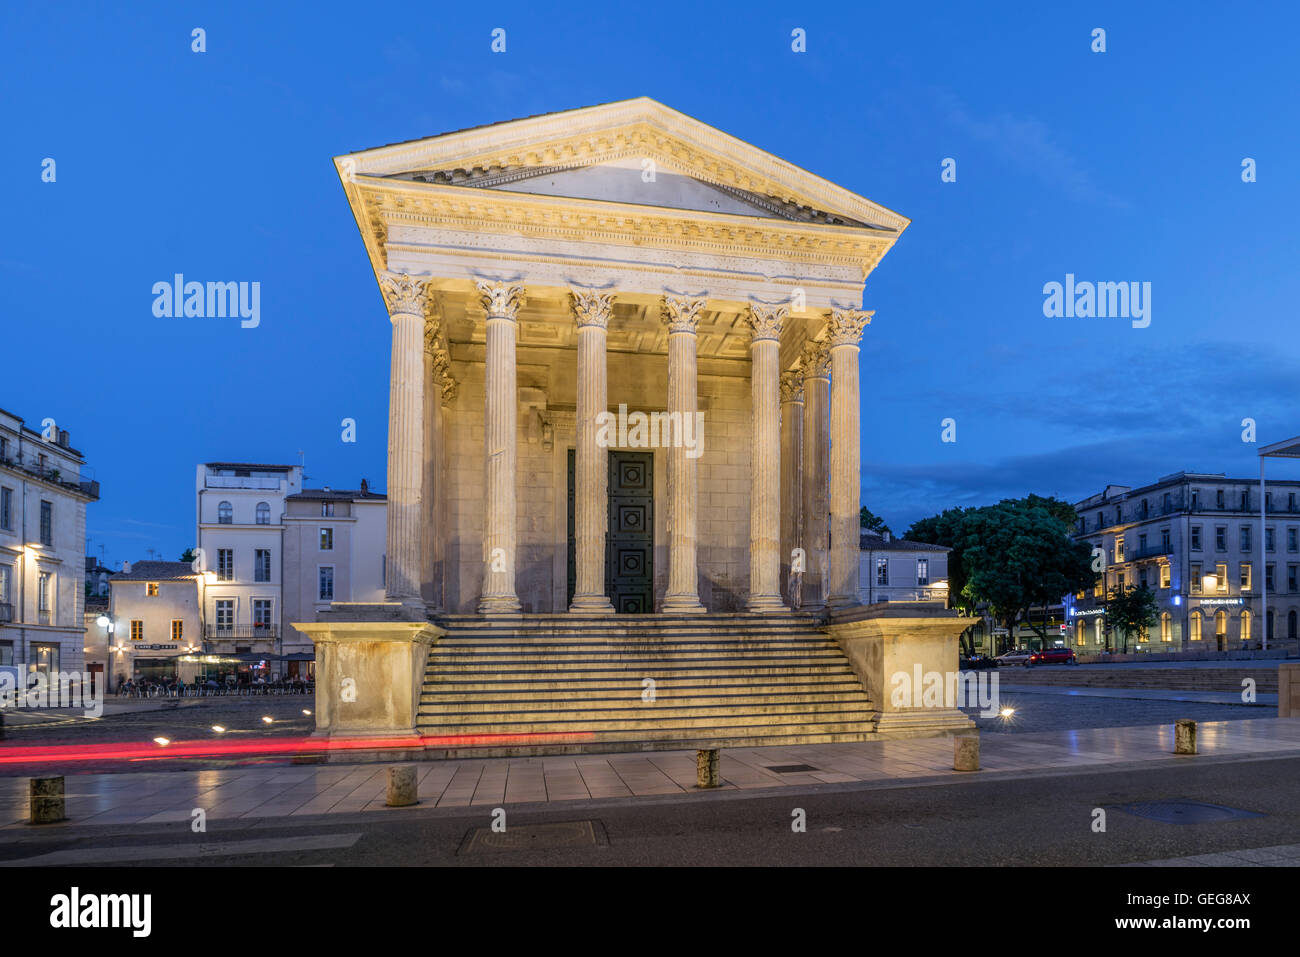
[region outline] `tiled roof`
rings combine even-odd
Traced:
[[[860,538],[860,549],[875,551],[938,551],[947,552],[952,550],[948,547],[894,538],[886,541],[884,537],[878,534],[867,532],[862,532]]]
[[[189,562],[174,561],[141,561],[132,563],[130,572],[118,572],[110,577],[110,582],[129,581],[174,581],[198,577]]]

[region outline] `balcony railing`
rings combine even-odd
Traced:
[[[1144,548],[1131,550],[1128,554],[1127,561],[1134,561],[1157,556],[1168,555],[1173,553],[1172,543],[1170,546],[1160,545],[1148,546]]]
[[[226,626],[216,625],[208,625],[206,629],[206,638],[210,640],[251,639],[269,640],[277,637],[277,626],[273,624],[261,625],[253,625],[243,624]]]
[[[208,488],[252,489],[279,490],[282,479],[276,477],[227,476],[217,475],[210,475],[206,477],[205,484]]]

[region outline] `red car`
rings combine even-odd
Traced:
[[[1025,662],[1025,667],[1030,667],[1041,664],[1049,664],[1060,663],[1070,665],[1077,665],[1076,653],[1071,649],[1062,647],[1060,648],[1050,648],[1033,652]]]

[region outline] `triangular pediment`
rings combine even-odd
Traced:
[[[352,154],[335,160],[345,178],[359,176],[554,197],[561,197],[856,228],[896,235],[909,223],[904,217],[761,150],[647,98],[504,122]]]

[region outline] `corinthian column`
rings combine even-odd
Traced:
[[[477,612],[484,615],[518,612],[522,608],[515,590],[517,535],[516,495],[517,427],[517,381],[516,366],[517,312],[523,297],[523,287],[500,282],[478,281],[476,285],[486,314],[485,437],[485,479],[484,580]]]
[[[686,454],[689,450],[678,443],[667,448],[669,564],[669,581],[661,611],[668,613],[704,613],[705,609],[699,600],[697,576],[697,513],[698,489],[696,459]],[[696,341],[698,318],[706,300],[664,296],[662,321],[669,326],[667,412],[682,422],[696,415],[698,406]]]
[[[802,356],[804,398],[802,511],[803,515],[802,546],[806,554],[802,607],[816,610],[824,607],[828,574],[828,541],[829,491],[827,470],[829,455],[829,352],[824,342],[812,342],[805,345]]]
[[[795,600],[789,587],[789,580],[793,549],[801,546],[802,518],[802,447],[804,399],[802,374],[797,372],[785,372],[780,377],[781,417],[781,447],[780,451],[781,471],[781,529],[780,552],[782,593],[794,608]],[[803,573],[806,577],[806,561]]]
[[[781,323],[787,312],[787,308],[751,303],[747,319],[751,334],[751,360],[752,426],[750,516],[750,594],[747,607],[752,612],[773,612],[787,610],[780,597],[780,459],[779,340]]]
[[[426,378],[424,341],[427,281],[402,274],[382,273],[380,281],[392,323],[388,444],[386,598],[414,605],[421,601],[423,524],[424,446],[424,401]]]
[[[831,608],[859,604],[861,476],[860,434],[859,341],[873,313],[850,309],[832,309],[828,329],[831,361],[830,538],[830,593],[827,600]]]
[[[612,295],[577,289],[572,291],[573,307],[578,328],[576,442],[575,461],[575,532],[576,580],[571,612],[612,614],[614,609],[606,593],[606,541],[608,526],[608,449],[598,442],[597,416],[607,412],[607,368],[606,363],[607,329],[612,310]]]

